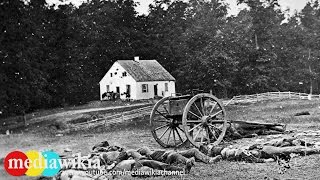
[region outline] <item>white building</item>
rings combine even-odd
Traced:
[[[139,60],[139,57],[135,57],[135,60],[119,60],[114,63],[109,70],[101,80],[100,83],[100,99],[103,101],[102,94],[113,91],[121,94],[120,98],[125,100],[126,96],[124,93],[130,93],[130,99],[138,100],[141,99],[148,99],[153,98],[156,96],[161,96],[166,97],[175,94],[175,78],[155,60]]]

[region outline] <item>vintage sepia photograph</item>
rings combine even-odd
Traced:
[[[318,0],[0,0],[0,180],[174,180],[291,180],[320,179],[320,5]]]

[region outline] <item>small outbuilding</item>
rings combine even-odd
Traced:
[[[115,93],[120,96],[121,99],[131,99],[135,100],[144,99],[149,99],[161,96],[162,97],[166,97],[175,94],[175,78],[162,66],[155,60],[139,60],[139,57],[135,57],[134,60],[119,60],[114,63],[105,75],[100,82],[100,96],[101,100],[107,99],[109,97],[105,94],[113,94]]]

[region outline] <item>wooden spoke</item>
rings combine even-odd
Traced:
[[[218,139],[215,134],[215,132],[213,132],[211,128],[208,127],[208,128],[211,132],[215,139],[216,141]]]
[[[183,140],[180,135],[177,128],[175,130],[181,142],[183,142]]]
[[[183,129],[182,129],[178,126],[177,128],[184,133],[185,133]]]
[[[165,106],[164,107],[164,103],[162,106],[167,113],[168,115],[169,113],[169,112]]]
[[[208,115],[210,115],[214,109],[217,104],[217,102],[213,102],[215,103],[212,107]]]
[[[189,132],[193,131],[193,130],[203,124],[200,123],[199,124],[195,126],[189,130],[187,131]]]
[[[196,139],[202,129],[203,128],[199,129],[193,139],[194,139],[195,142],[196,140]]]
[[[162,134],[159,138],[160,140],[168,130],[170,127],[167,127],[167,128]]]
[[[155,121],[160,122],[171,123],[169,122],[171,121],[162,119],[160,120],[160,119]]]
[[[169,135],[167,139],[167,145],[169,142],[172,130],[170,127]]]
[[[157,110],[155,111],[157,112],[166,119],[170,121],[169,119]]]
[[[173,128],[172,131],[173,135],[174,145],[176,146],[175,132],[175,128]]]
[[[203,130],[201,127],[200,130],[199,134],[201,134]],[[197,141],[195,140],[197,139],[193,138],[195,142]]]
[[[156,131],[165,127],[169,125],[168,124],[164,124],[166,125],[163,125],[159,127],[158,127],[155,129],[153,130]]]
[[[209,116],[214,117],[220,113],[224,111],[222,110],[221,110],[216,113],[212,115]]]
[[[193,123],[191,124],[197,123],[201,123],[203,121],[197,121],[191,120],[187,120],[187,123]]]
[[[194,113],[190,110],[190,111],[187,112],[190,113],[195,116],[201,120],[201,117],[200,117]]]
[[[200,107],[203,114],[204,115],[206,115],[204,108],[203,100],[204,99],[200,98]]]
[[[203,142],[203,133],[201,137],[200,144],[204,143]],[[202,130],[201,132],[203,132],[203,127]]]
[[[205,128],[206,134],[207,136],[206,137],[209,145],[210,141],[210,134],[209,127],[207,127]]]
[[[198,107],[194,101],[193,106],[194,104],[201,116],[203,116],[203,115]]]

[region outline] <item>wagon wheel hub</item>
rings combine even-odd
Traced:
[[[212,118],[209,116],[202,116],[201,118],[201,122],[203,126],[208,126],[209,120]]]
[[[168,126],[172,128],[175,128],[179,126],[179,124],[177,120],[176,119],[172,119],[171,122],[168,123]]]

